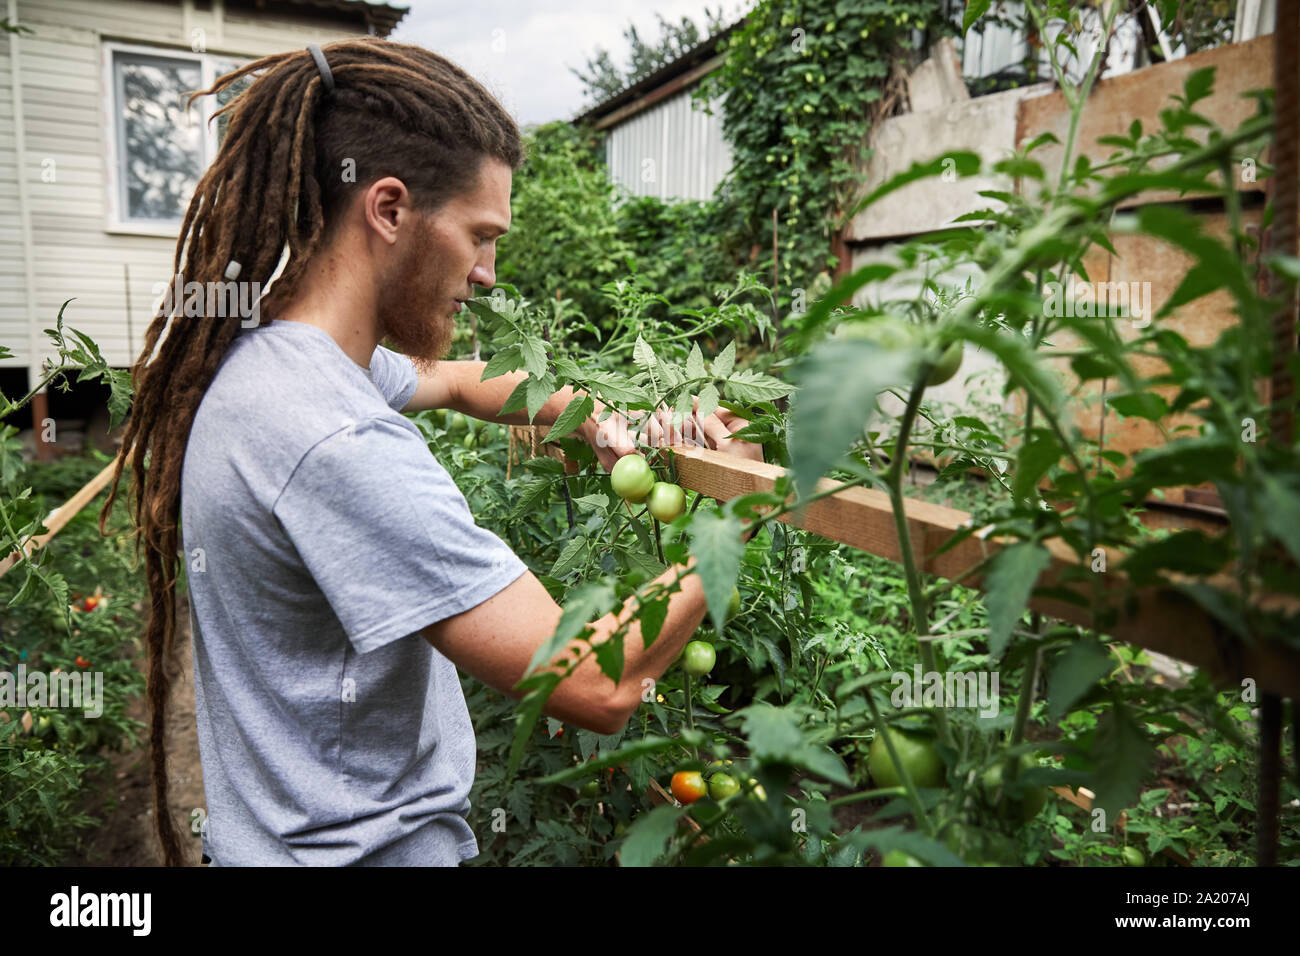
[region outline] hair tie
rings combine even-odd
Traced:
[[[319,71],[327,94],[334,92],[334,80],[331,71],[324,54],[319,45],[310,43],[306,48],[310,53]]]

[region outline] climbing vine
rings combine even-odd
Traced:
[[[930,42],[955,31],[942,0],[880,0],[805,0],[795,3],[760,0],[741,27],[720,46],[727,54],[723,65],[704,79],[693,95],[701,102],[725,94],[724,133],[733,151],[733,167],[718,192],[729,234],[751,249],[751,259],[773,275],[773,209],[777,216],[778,303],[782,311],[789,307],[791,289],[807,287],[818,273],[835,265],[830,239],[842,210],[850,208],[861,178],[861,152],[874,115],[890,115],[890,76],[922,58]]]

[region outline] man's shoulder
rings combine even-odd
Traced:
[[[189,441],[198,461],[210,461],[212,456],[284,464],[284,470],[274,468],[278,480],[286,479],[293,466],[316,445],[363,422],[381,419],[402,430],[409,424],[403,416],[389,407],[365,371],[318,338],[325,333],[296,323],[281,323],[247,331],[235,340],[206,391],[195,417]]]

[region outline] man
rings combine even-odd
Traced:
[[[509,229],[511,173],[523,159],[515,123],[473,79],[428,50],[359,39],[263,59],[217,81],[213,93],[249,72],[262,74],[235,101],[221,152],[197,188],[176,253],[187,280],[254,282],[260,291],[260,325],[245,330],[229,318],[159,314],[135,370],[137,400],[127,436],[153,603],[149,625],[151,741],[160,837],[168,864],[179,863],[180,846],[166,808],[162,654],[172,635],[177,547],[182,542],[190,597],[198,729],[207,803],[202,852],[216,865],[308,864],[453,865],[478,853],[465,817],[475,764],[474,737],[455,668],[512,695],[536,649],[552,635],[563,611],[499,537],[476,526],[464,498],[402,410],[448,407],[491,421],[523,423],[527,416],[497,414],[521,374],[481,382],[482,363],[435,364],[450,344],[454,315],[475,286],[494,285],[495,240]],[[624,679],[616,686],[590,659],[557,686],[545,712],[563,721],[608,734],[623,725],[639,704],[642,679],[664,673],[706,613],[700,581],[684,577],[655,644],[645,649],[635,626],[626,642]],[[633,445],[616,435],[625,422],[592,417],[581,430],[608,466]],[[743,423],[722,412],[700,423],[710,445],[756,459],[760,448],[729,438]],[[569,388],[551,397],[536,421],[550,424],[573,396]],[[661,413],[647,428],[652,444],[678,440]],[[626,608],[591,623],[599,642],[615,629]],[[183,543],[169,519],[180,511]],[[405,355],[378,346],[387,338]]]

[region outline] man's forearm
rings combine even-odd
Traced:
[[[526,409],[501,416],[500,410],[519,383],[528,377],[524,371],[511,372],[482,381],[481,376],[487,362],[458,361],[439,363],[437,374],[447,374],[451,381],[451,408],[481,420],[513,425],[530,425]],[[578,393],[570,386],[566,386],[551,395],[530,424],[551,426]],[[605,406],[593,397],[595,409],[591,417],[597,417]]]

